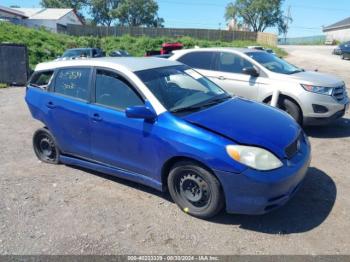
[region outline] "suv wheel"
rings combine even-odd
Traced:
[[[220,184],[216,177],[204,168],[194,163],[186,161],[182,161],[174,165],[169,174],[168,179],[168,188],[171,196],[174,201],[184,212],[196,217],[203,218],[209,218],[217,214],[224,206],[224,201]]]
[[[59,155],[60,155],[58,147],[56,142],[53,136],[47,129],[41,128],[36,131],[33,136],[33,145],[34,151],[39,160],[46,163],[54,164],[58,164],[59,162]]]
[[[302,125],[302,113],[299,107],[296,103],[289,99],[284,97],[280,97],[277,104],[277,107],[282,110],[286,112],[293,117],[296,122],[301,125]],[[266,103],[270,104],[271,102],[271,100]]]

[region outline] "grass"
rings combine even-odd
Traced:
[[[32,70],[38,63],[54,59],[62,54],[65,49],[80,47],[97,47],[101,48],[108,53],[116,49],[122,49],[127,51],[134,56],[143,56],[147,50],[158,50],[163,42],[171,42],[178,41],[184,44],[185,48],[190,48],[195,46],[206,47],[244,47],[250,45],[259,45],[253,41],[234,41],[230,42],[201,40],[189,37],[173,38],[160,37],[154,38],[144,36],[140,37],[132,37],[128,35],[120,37],[111,37],[113,36],[98,38],[100,37],[79,37],[71,36],[49,32],[44,29],[33,29],[11,24],[6,22],[0,22],[0,42],[7,42],[11,43],[24,44],[28,47],[29,53],[29,65]],[[284,56],[288,53],[281,49],[276,47],[264,46],[274,50],[278,56]]]
[[[8,84],[4,83],[0,83],[0,89],[5,88],[9,87],[8,86]]]

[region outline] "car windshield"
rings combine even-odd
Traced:
[[[303,70],[289,63],[282,59],[281,59],[274,55],[266,52],[248,52],[247,55],[272,72],[284,74],[292,74],[300,72],[304,71]]]
[[[72,50],[67,50],[67,51],[63,53],[62,57],[86,57],[90,56],[90,51],[87,49],[70,49]]]
[[[145,84],[163,105],[168,110],[174,113],[197,111],[221,102],[231,97],[231,96],[215,84],[189,67],[181,65],[182,66],[175,66],[150,69],[136,72],[136,74]]]

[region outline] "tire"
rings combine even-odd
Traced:
[[[344,54],[341,54],[341,59],[344,60],[345,60],[345,58]]]
[[[208,170],[197,164],[189,161],[182,161],[173,166],[167,179],[169,192],[172,198],[182,211],[198,218],[209,218],[214,216],[221,211],[224,205],[224,201],[223,194],[220,183],[216,177],[210,172]]]
[[[284,97],[280,97],[277,104],[277,107],[282,110],[286,112],[293,117],[296,122],[300,125],[302,125],[302,113],[299,107],[296,103],[289,99]],[[266,102],[269,104],[271,104],[271,100],[270,100]]]
[[[41,128],[36,131],[33,136],[33,145],[34,151],[39,160],[46,163],[55,164],[59,164],[59,160],[60,152],[55,139],[53,135],[50,132],[50,131],[44,128]]]

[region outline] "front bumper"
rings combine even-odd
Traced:
[[[297,191],[305,177],[311,160],[309,143],[304,143],[299,153],[290,160],[286,160],[284,166],[278,169],[266,172],[259,171],[248,168],[242,173],[238,174],[215,170],[215,173],[221,182],[225,196],[226,206],[226,211],[229,213],[250,214],[255,215],[264,214],[284,205]]]
[[[344,98],[340,101],[337,100],[332,96],[323,95],[319,94],[307,93],[307,96],[302,96],[302,102],[303,108],[302,106],[303,116],[303,125],[323,125],[328,124],[337,119],[343,117],[348,108],[349,100],[346,93]],[[314,111],[313,104],[319,105],[326,108],[328,112],[322,113],[317,113]]]
[[[346,112],[345,107],[344,109],[339,111],[328,117],[304,117],[303,121],[303,125],[308,126],[322,125],[326,125],[331,123],[337,119],[338,119],[344,116]]]

